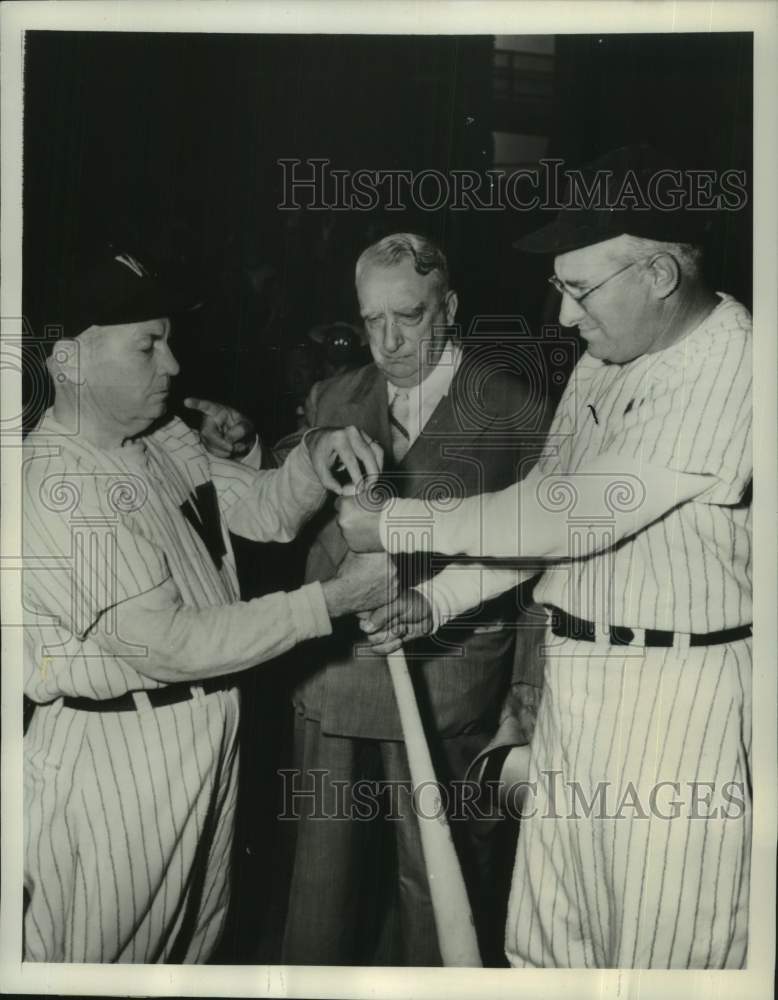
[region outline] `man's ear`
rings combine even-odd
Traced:
[[[81,350],[82,346],[77,339],[66,338],[59,341],[55,344],[51,353],[45,361],[50,375],[56,386],[60,386],[66,383],[81,384],[83,380],[81,368]]]
[[[656,255],[650,262],[649,267],[652,277],[654,292],[658,298],[667,298],[676,290],[681,280],[681,270],[677,260],[671,253],[664,252]]]
[[[454,290],[449,290],[446,295],[444,301],[446,313],[446,319],[447,325],[453,324],[458,307],[458,296]]]

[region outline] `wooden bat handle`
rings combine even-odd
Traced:
[[[462,872],[449,825],[441,801],[435,774],[404,653],[400,649],[387,657],[405,741],[412,783],[415,790],[423,785],[430,790],[425,797],[424,815],[417,809],[422,848],[428,879],[440,952],[445,966],[481,967],[482,963],[478,946],[472,913]]]

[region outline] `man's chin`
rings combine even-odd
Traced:
[[[419,378],[418,370],[414,367],[409,366],[402,364],[392,363],[390,364],[384,364],[379,366],[382,372],[389,381],[399,385],[413,385],[417,383]]]
[[[608,360],[609,349],[608,344],[596,335],[590,339],[582,335],[585,343],[587,352],[594,357],[603,360]]]
[[[140,435],[152,433],[170,419],[172,412],[169,407],[167,397],[164,397],[161,401],[149,406],[145,413],[144,427],[136,433]]]
[[[155,394],[148,403],[147,414],[149,420],[156,420],[167,412],[168,408],[169,398],[167,393],[163,394]]]

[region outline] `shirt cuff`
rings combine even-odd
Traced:
[[[434,586],[434,577],[418,584],[411,589],[415,590],[423,596],[430,606],[432,618],[432,630],[431,635],[435,633],[452,618],[448,605],[439,589]]]
[[[259,435],[257,434],[253,445],[249,452],[240,459],[240,463],[258,472],[262,467],[262,450]]]
[[[321,582],[315,581],[288,594],[292,615],[297,631],[298,641],[329,635],[333,632],[331,622],[327,609]]]
[[[309,479],[315,482],[320,486],[322,493],[327,493],[326,488],[322,485],[313,465],[307,441],[308,436],[318,428],[309,428],[303,435],[299,443],[289,453],[286,460],[294,456],[299,455],[301,459],[299,465]]]

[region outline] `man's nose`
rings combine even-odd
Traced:
[[[162,352],[162,357],[160,365],[163,374],[169,375],[170,377],[174,377],[180,372],[180,367],[169,347],[165,345]]]
[[[387,317],[384,327],[384,351],[387,353],[394,353],[402,346],[403,340],[402,333],[398,325],[391,317]]]
[[[584,308],[566,291],[562,293],[562,300],[560,306],[559,321],[562,326],[570,327],[578,325],[581,317],[584,313]]]

